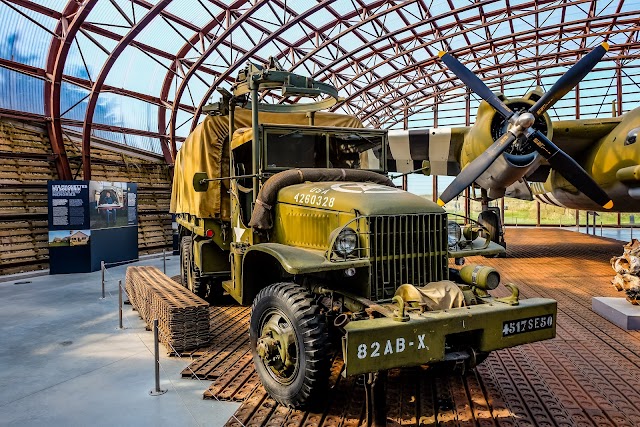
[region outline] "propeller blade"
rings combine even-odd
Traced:
[[[552,168],[562,175],[568,181],[589,198],[605,209],[611,209],[613,206],[613,202],[609,196],[598,185],[592,178],[576,161],[561,150],[540,131],[535,131],[530,139],[535,145],[536,149],[541,155],[547,159]]]
[[[586,55],[565,73],[528,111],[537,117],[543,114],[559,100],[576,86],[595,66],[599,62],[609,49],[608,43],[604,42]]]
[[[457,196],[475,181],[484,171],[488,169],[491,165],[509,146],[517,137],[510,132],[506,132],[479,156],[470,163],[462,170],[445,190],[437,201],[438,205],[443,206],[448,202]]]
[[[512,110],[507,107],[477,76],[466,67],[456,58],[446,52],[439,52],[439,57],[456,76],[467,85],[467,87],[487,102],[500,114],[507,120],[513,114]]]

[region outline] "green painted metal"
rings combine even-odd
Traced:
[[[196,238],[193,244],[193,249],[194,263],[201,273],[205,275],[226,276],[230,274],[230,268],[229,253],[227,250],[223,250],[216,242],[210,239]]]
[[[358,182],[319,182],[294,185],[280,190],[278,197],[279,203],[321,210],[327,210],[343,212],[353,212],[357,210],[361,215],[394,215],[428,213],[444,213],[443,209],[427,199],[404,191],[400,189],[377,184]]]
[[[232,88],[234,97],[240,97],[254,91],[280,88],[283,96],[293,96],[315,98],[325,95],[329,98],[314,102],[293,104],[261,104],[254,110],[284,113],[303,112],[314,112],[329,108],[341,100],[336,88],[332,85],[286,71],[271,57],[268,64],[264,67],[249,62],[244,70],[240,72],[238,77]],[[258,105],[257,98],[251,100],[252,104]]]
[[[496,288],[500,282],[500,276],[496,269],[492,267],[475,264],[469,264],[460,269],[460,277],[467,285],[478,287],[484,290],[491,290]]]
[[[391,318],[379,318],[367,320],[352,321],[344,327],[346,334],[343,340],[343,354],[346,366],[346,375],[353,375],[401,367],[415,366],[444,360],[447,338],[459,334],[468,333],[468,345],[479,351],[486,352],[555,337],[556,331],[556,302],[550,299],[533,298],[521,301],[518,306],[512,306],[489,300],[486,304],[419,314],[409,312],[409,322],[399,322]],[[529,332],[517,332],[518,327],[525,329],[529,326],[529,318],[535,328],[536,318],[539,329]],[[507,336],[502,336],[506,324],[507,330],[512,326],[514,333]],[[546,327],[547,319],[551,319],[551,326]],[[516,320],[520,323],[507,323]],[[544,321],[545,327],[540,327]]]
[[[312,250],[276,243],[263,243],[249,247],[245,255],[253,251],[257,251],[267,253],[279,261],[285,271],[293,275],[308,274],[322,271],[341,270],[351,268],[368,267],[370,263],[369,259],[363,258],[349,259],[339,263],[331,262],[325,258],[325,251]]]
[[[332,168],[338,163],[386,174],[388,139],[386,131],[369,129],[265,124],[258,123],[257,90],[282,86],[299,94],[332,93],[320,84],[305,82],[274,67],[264,69],[250,65],[233,90],[235,97],[244,97],[251,92],[254,101],[252,131],[239,134],[231,142],[231,223],[185,215],[178,216],[178,222],[196,235],[194,251],[196,264],[206,274],[223,269],[231,279],[223,281],[223,286],[240,304],[250,304],[257,293],[266,286],[286,280],[308,283],[317,295],[331,295],[342,299],[348,320],[356,309],[358,319],[368,313],[370,320],[354,320],[346,325],[343,346],[348,375],[371,372],[444,360],[448,341],[463,342],[474,351],[486,352],[555,336],[556,301],[545,299],[518,300],[517,288],[513,287],[511,297],[493,300],[483,289],[492,271],[482,270],[483,275],[474,288],[463,285],[468,307],[421,313],[420,308],[406,306],[396,290],[404,284],[420,286],[449,279],[449,259],[475,255],[492,255],[504,253],[504,247],[483,238],[480,229],[469,229],[453,249],[449,246],[447,213],[435,203],[397,188],[368,182],[326,181],[289,185],[279,190],[275,205],[266,208],[272,216],[274,227],[267,232],[254,230],[246,225],[258,190],[272,174],[297,167]],[[456,148],[467,138],[483,140],[494,113],[489,106],[482,106],[479,121],[474,128],[458,128],[452,132],[451,140]],[[283,358],[278,348],[279,337],[271,334],[258,350],[264,359]],[[204,190],[207,183],[205,174],[196,174],[191,185],[195,191]],[[349,243],[337,251],[338,237],[348,229]],[[235,167],[236,162],[252,166],[250,171]],[[206,230],[213,230],[213,240],[205,240]],[[460,152],[462,159],[478,154]],[[473,150],[482,150],[481,144],[471,144]],[[309,147],[313,151],[304,164]],[[221,251],[210,250],[217,245]]]

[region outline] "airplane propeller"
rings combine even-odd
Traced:
[[[533,127],[537,119],[577,85],[595,66],[610,48],[605,41],[586,55],[564,74],[527,112],[515,113],[499,98],[474,74],[458,60],[446,52],[438,53],[441,59],[457,77],[479,96],[488,103],[506,120],[510,123],[508,130],[486,150],[464,168],[442,194],[437,203],[442,206],[462,192],[490,167],[492,163],[520,137],[524,135],[533,143],[536,150],[548,161],[550,165],[581,192],[606,209],[613,208],[613,202],[591,177],[576,161],[561,150],[541,132]]]

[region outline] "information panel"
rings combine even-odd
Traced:
[[[134,260],[138,258],[137,228],[137,184],[133,183],[93,181],[48,181],[49,207],[48,213],[50,268],[51,274],[97,271],[102,260],[107,263]]]

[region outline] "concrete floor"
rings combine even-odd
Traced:
[[[117,329],[117,279],[123,279],[127,265],[108,269],[106,299],[100,299],[100,273],[29,277],[0,282],[0,425],[33,426],[115,426],[223,426],[238,407],[237,403],[202,400],[202,393],[211,383],[181,378],[180,372],[189,364],[189,360],[165,356],[165,350],[161,345],[161,388],[169,390],[166,394],[154,397],[148,394],[154,386],[153,368],[153,336],[130,306],[125,306],[124,330]],[[604,229],[604,237],[628,241],[631,229]],[[178,257],[168,256],[167,273],[170,277],[179,273]],[[154,265],[162,270],[162,258],[155,258],[130,265]],[[634,237],[640,238],[640,230],[634,230]],[[23,280],[31,283],[15,284]]]
[[[40,276],[0,283],[0,425],[31,426],[223,426],[237,408],[237,403],[202,400],[202,393],[211,383],[181,378],[180,372],[189,364],[190,360],[164,356],[166,352],[161,344],[161,388],[169,390],[163,396],[150,396],[149,391],[154,388],[153,334],[145,330],[145,324],[127,304],[124,311],[124,330],[118,330],[118,308],[117,279],[123,279],[127,265],[107,270],[106,298],[101,300],[100,273]],[[167,263],[167,275],[178,275],[178,256],[169,256]],[[162,258],[155,258],[130,265],[154,265],[162,270]],[[31,283],[15,284],[23,279]]]

